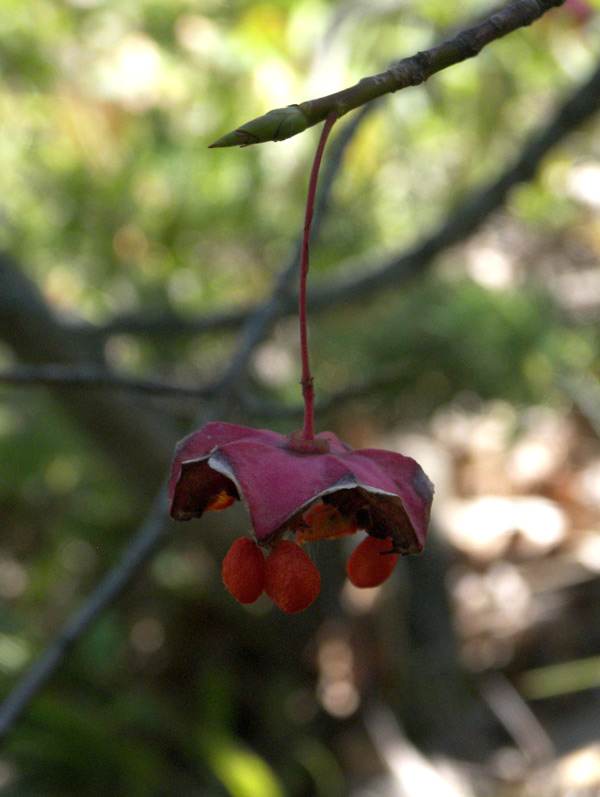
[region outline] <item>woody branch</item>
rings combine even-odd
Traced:
[[[361,79],[356,85],[327,96],[272,110],[218,139],[211,147],[247,146],[253,144],[287,139],[322,121],[333,113],[338,119],[347,113],[386,94],[420,84],[439,71],[478,55],[486,45],[522,27],[528,26],[549,10],[563,4],[566,0],[519,0],[493,14],[480,24],[464,31],[443,43],[393,64],[387,71]]]

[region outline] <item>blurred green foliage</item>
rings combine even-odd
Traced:
[[[268,294],[299,232],[315,129],[282,144],[210,152],[206,145],[239,124],[270,109],[334,91],[434,43],[488,11],[480,0],[427,0],[390,4],[296,0],[227,2],[223,0],[4,0],[0,20],[0,247],[12,255],[61,318],[100,326],[125,314],[195,316],[259,302]],[[297,658],[327,613],[282,621],[264,607],[247,611],[220,596],[218,558],[243,521],[240,513],[222,539],[210,537],[209,524],[185,529],[84,639],[12,735],[0,759],[0,791],[6,796],[225,795],[244,797],[346,794],[343,770],[353,759],[355,779],[370,771],[372,750],[355,751],[358,733],[351,720],[336,743],[341,721],[328,717],[315,699],[314,662]],[[318,395],[324,399],[362,380],[365,395],[349,404],[342,418],[377,415],[379,424],[424,423],[435,409],[465,391],[515,402],[562,401],[555,377],[556,363],[600,369],[599,343],[588,320],[559,312],[547,286],[556,260],[567,263],[573,249],[597,257],[600,242],[597,208],[567,190],[572,165],[600,159],[596,122],[548,157],[535,183],[515,190],[500,216],[507,238],[479,237],[471,247],[443,252],[434,271],[407,286],[314,315],[311,328]],[[558,99],[593,68],[600,36],[598,21],[582,26],[561,9],[425,84],[384,100],[363,122],[345,155],[328,216],[312,252],[311,281],[345,276],[358,258],[363,268],[410,245],[432,231],[478,183],[503,172]],[[39,389],[2,387],[0,410],[0,692],[5,693],[107,569],[145,512],[141,501],[54,400]],[[216,332],[196,338],[145,335],[107,336],[103,350],[110,365],[132,375],[152,372],[206,382],[223,368],[236,336]],[[286,320],[257,354],[252,387],[276,409],[298,403],[295,326]],[[167,403],[160,410],[180,433],[194,411]],[[480,277],[486,246],[501,263]],[[395,371],[388,384],[368,385],[389,367]],[[18,359],[8,346],[0,350],[0,365]],[[334,428],[343,414],[336,410],[327,419]]]

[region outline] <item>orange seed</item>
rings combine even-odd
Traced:
[[[265,574],[265,591],[274,603],[285,613],[292,614],[303,611],[311,605],[319,594],[321,581],[319,571],[306,553],[295,542],[284,540],[277,545],[266,559]]]
[[[399,558],[399,554],[388,553],[392,548],[392,542],[389,537],[382,540],[369,535],[359,544],[352,554],[347,564],[347,573],[350,580],[356,587],[365,588],[379,586],[391,575]]]
[[[223,582],[234,598],[243,604],[250,604],[255,602],[264,591],[265,577],[265,559],[261,550],[254,541],[246,537],[241,537],[234,542],[223,560],[222,571]]]

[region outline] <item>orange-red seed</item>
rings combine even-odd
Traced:
[[[285,613],[292,614],[303,611],[312,604],[319,594],[321,582],[319,571],[304,550],[292,541],[284,540],[277,545],[266,559],[265,574],[265,591],[274,603]]]
[[[323,539],[332,539],[355,533],[358,529],[357,523],[343,516],[336,507],[319,502],[314,504],[302,514],[301,530],[297,537],[298,544]]]
[[[255,542],[246,537],[241,537],[233,543],[223,561],[222,570],[223,582],[231,594],[242,604],[250,604],[256,601],[264,591],[265,577],[265,559],[262,552]]]
[[[355,586],[362,588],[379,586],[391,575],[399,558],[398,554],[386,553],[392,549],[392,542],[390,538],[382,540],[368,535],[357,547],[352,554],[347,564],[347,573],[350,580]]]

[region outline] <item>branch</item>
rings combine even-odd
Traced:
[[[171,382],[149,379],[137,379],[113,373],[105,369],[87,365],[65,365],[52,363],[39,365],[20,365],[0,372],[0,384],[17,386],[28,385],[44,385],[79,388],[95,388],[100,387],[160,397],[200,399],[209,397],[213,393],[214,387],[189,387],[176,385]]]
[[[210,147],[246,146],[267,141],[279,141],[289,138],[322,121],[332,112],[339,118],[349,112],[386,94],[423,83],[435,73],[479,54],[486,45],[520,28],[531,24],[550,9],[562,5],[566,0],[516,0],[518,1],[497,12],[480,24],[459,34],[446,42],[394,64],[385,72],[362,79],[354,86],[324,97],[272,110],[218,139]]]

